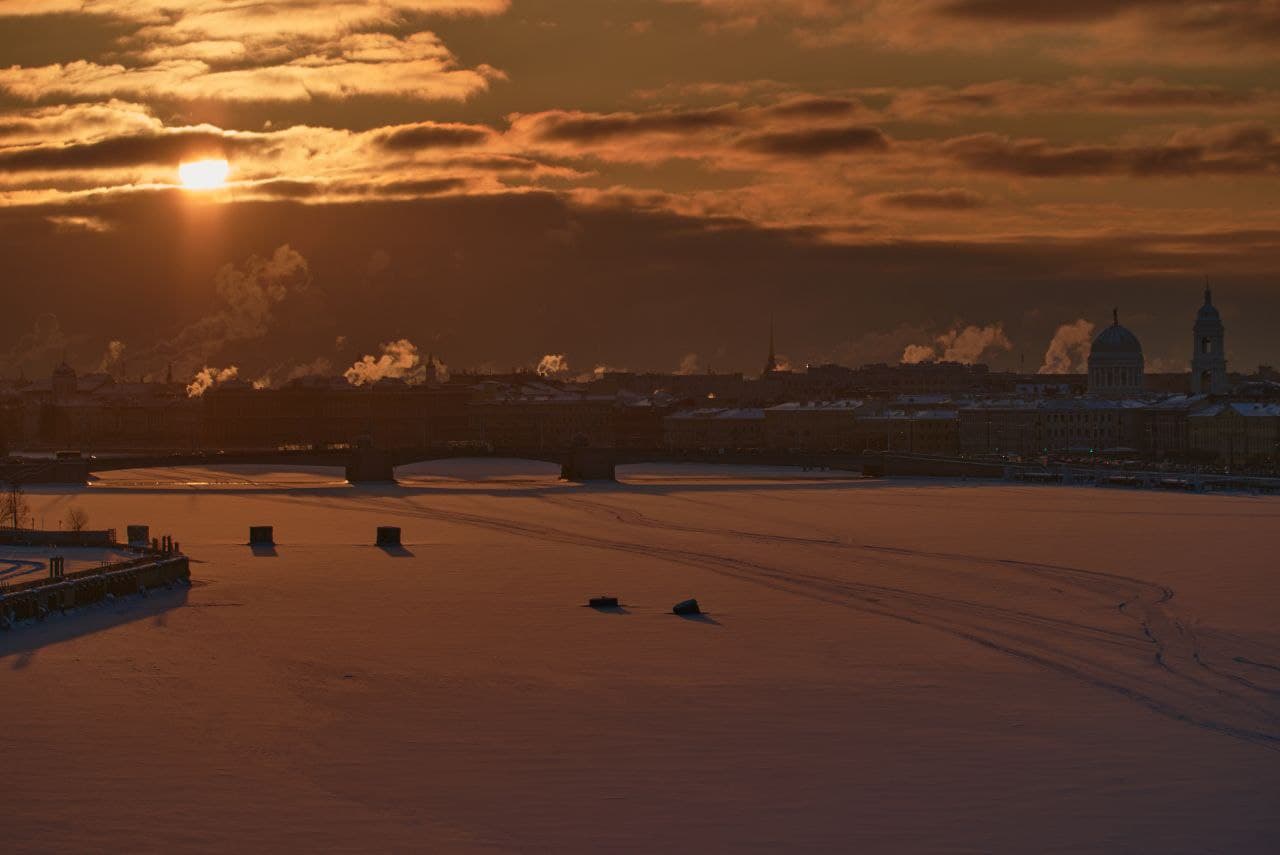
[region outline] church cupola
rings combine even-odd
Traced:
[[[1119,323],[1117,310],[1113,310],[1113,324],[1102,331],[1093,341],[1088,360],[1088,389],[1090,395],[1106,397],[1123,397],[1141,394],[1144,388],[1145,361],[1140,341],[1130,330]]]
[[[62,398],[73,396],[76,392],[78,387],[77,375],[74,369],[64,360],[53,370],[51,378],[51,389],[55,397]]]
[[[1193,353],[1191,363],[1191,390],[1193,394],[1225,394],[1228,390],[1227,368],[1225,354],[1225,329],[1218,310],[1213,304],[1211,290],[1207,285],[1204,292],[1204,302],[1197,314],[1193,329]]]

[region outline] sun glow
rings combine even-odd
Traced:
[[[180,182],[184,188],[192,190],[203,190],[216,189],[224,186],[230,170],[228,162],[223,159],[206,159],[179,164],[178,171]]]

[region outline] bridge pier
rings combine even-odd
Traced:
[[[573,447],[567,452],[561,466],[561,479],[573,481],[616,481],[616,451],[612,448]]]
[[[394,482],[394,461],[391,453],[367,446],[361,446],[354,449],[345,467],[347,481],[351,483],[377,483]]]

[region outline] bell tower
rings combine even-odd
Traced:
[[[1218,311],[1212,303],[1211,289],[1206,285],[1203,304],[1198,313],[1193,328],[1193,353],[1191,363],[1191,390],[1193,394],[1226,394],[1228,390],[1227,368],[1225,354],[1225,330]]]

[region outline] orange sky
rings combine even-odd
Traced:
[[[1190,321],[1206,273],[1217,283],[1235,368],[1277,359],[1265,318],[1279,309],[1275,286],[1280,252],[1280,1],[1081,0],[1068,4],[1020,0],[407,0],[6,0],[0,4],[0,246],[11,263],[12,308],[1,321],[0,370],[37,369],[60,346],[95,364],[111,339],[126,342],[140,372],[165,361],[236,360],[288,372],[348,341],[357,355],[404,336],[461,364],[507,366],[565,351],[578,365],[673,369],[692,353],[701,367],[757,369],[769,314],[778,316],[780,344],[794,362],[889,360],[970,326],[999,332],[980,356],[1004,367],[1038,366],[1056,327],[1082,319],[1103,324],[1117,303],[1158,367],[1185,364]],[[268,300],[265,317],[197,343],[178,335],[204,317],[243,310],[219,283],[224,264],[241,271],[285,244],[306,260],[308,286]],[[231,188],[203,196],[176,189],[178,163],[210,155],[231,161]]]

